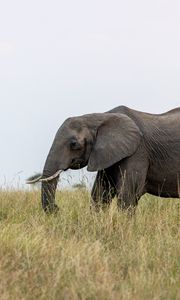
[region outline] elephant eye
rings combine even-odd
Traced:
[[[73,150],[80,150],[82,148],[80,143],[75,139],[72,139],[70,142],[70,148]]]

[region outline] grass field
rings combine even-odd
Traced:
[[[0,191],[0,300],[11,299],[61,299],[117,299],[132,300],[151,299],[180,299],[180,200],[160,199],[146,195],[140,202],[135,216],[131,218],[124,213],[118,212],[114,201],[109,211],[96,214],[89,211],[89,193],[84,190],[58,192],[57,199],[60,211],[56,216],[46,216],[40,207],[40,192],[10,191]]]

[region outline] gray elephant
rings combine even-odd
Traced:
[[[58,130],[46,161],[42,175],[27,183],[32,183],[38,181],[42,181],[42,203],[43,209],[47,212],[52,212],[58,209],[55,203],[55,192],[60,172],[69,169],[79,169],[87,166],[87,171],[97,171],[97,175],[92,190],[92,204],[97,210],[101,207],[107,206],[110,204],[113,197],[117,196],[118,207],[124,209],[131,210],[135,208],[141,196],[146,193],[158,196],[176,198],[180,197],[180,107],[162,114],[150,114],[134,110],[124,106],[120,106],[104,113],[94,113],[76,117],[68,118]]]

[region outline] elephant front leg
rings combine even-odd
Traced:
[[[93,209],[97,212],[98,212],[102,209],[105,210],[110,204],[113,198],[115,197],[116,193],[115,187],[113,185],[112,179],[106,170],[104,170],[98,172],[92,189],[91,196],[91,209]]]
[[[135,155],[131,157],[126,159],[119,167],[119,179],[117,188],[118,192],[118,200],[117,202],[118,206],[121,210],[125,210],[131,214],[134,214],[136,208],[139,200],[141,197],[146,191],[146,181],[148,166],[148,162],[147,158],[139,153],[136,153]]]
[[[131,215],[133,215],[134,214],[139,200],[143,193],[143,189],[141,192],[142,193],[137,193],[135,189],[134,191],[131,186],[132,182],[123,182],[122,180],[121,184],[121,188],[119,190],[117,200],[118,209],[126,211]]]
[[[123,178],[122,180],[121,178],[121,186],[119,189],[117,200],[118,209],[126,211],[129,215],[133,215],[134,214],[139,200],[144,193],[145,181],[143,187],[142,182],[140,183],[131,178],[131,180],[127,178]],[[127,176],[122,176],[125,177]]]

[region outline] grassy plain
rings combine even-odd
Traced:
[[[46,216],[43,212],[40,205],[40,193],[36,191],[29,192],[21,191],[0,191],[0,300],[6,300],[37,299],[41,300],[62,299],[96,299],[100,300],[113,299],[122,300],[161,299],[180,299],[180,201],[171,199],[160,199],[146,195],[140,202],[135,216],[131,218],[122,212],[118,212],[115,200],[108,211],[97,214],[90,212],[89,207],[90,194],[84,190],[67,191],[57,192],[57,201],[61,211],[55,216]]]

